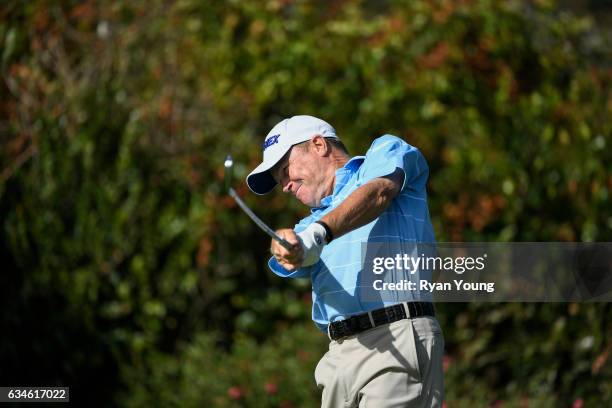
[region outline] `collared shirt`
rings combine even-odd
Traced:
[[[426,184],[428,177],[428,166],[424,157],[419,150],[396,136],[385,135],[375,139],[365,156],[352,157],[342,168],[337,170],[333,194],[322,199],[320,206],[311,209],[311,215],[301,220],[293,229],[298,233],[334,209],[355,190],[372,179],[389,175],[399,168],[405,173],[401,190],[386,210],[375,220],[335,239],[323,248],[319,261],[314,265],[300,268],[292,272],[285,270],[272,256],[268,263],[271,270],[280,277],[295,278],[310,278],[312,283],[312,296],[313,302],[312,319],[322,331],[326,331],[328,323],[348,318],[353,315],[404,301],[430,299],[427,294],[419,294],[419,290],[403,292],[401,298],[393,299],[378,297],[364,296],[364,277],[372,275],[372,270],[364,269],[363,252],[368,243],[377,242],[403,246],[419,242],[434,243],[435,239],[427,204]],[[412,273],[402,269],[394,270],[389,279],[396,282],[404,280],[417,283],[423,276],[420,272]]]

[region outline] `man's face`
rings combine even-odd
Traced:
[[[291,193],[300,201],[304,204],[310,207],[315,207],[319,206],[322,199],[331,193],[330,184],[333,189],[333,180],[329,181],[330,173],[327,168],[329,166],[316,151],[314,146],[310,145],[310,141],[304,144],[309,144],[308,149],[304,149],[303,146],[294,146],[290,150],[277,165],[270,170],[273,177],[280,185],[283,191],[287,193]]]

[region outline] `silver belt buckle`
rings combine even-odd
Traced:
[[[408,305],[408,302],[402,302],[402,304],[405,310],[406,317],[409,319],[410,319],[414,316],[411,316],[410,309]]]

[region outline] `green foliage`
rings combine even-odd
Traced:
[[[202,333],[182,347],[177,355],[153,354],[146,365],[155,368],[145,376],[137,369],[125,366],[126,376],[133,385],[121,400],[127,406],[166,406],[170,407],[199,406],[232,407],[242,406],[265,407],[307,407],[319,405],[319,397],[312,374],[321,355],[325,352],[327,341],[310,322],[285,328],[262,344],[258,344],[250,337],[237,333],[231,353],[215,350],[214,336]]]
[[[235,156],[238,192],[273,226],[290,226],[306,211],[277,193],[265,198],[252,196],[241,181],[260,158],[261,137],[282,117],[299,113],[315,114],[331,121],[353,153],[361,153],[381,133],[393,133],[422,149],[430,164],[430,210],[439,241],[609,241],[612,223],[609,210],[612,106],[609,42],[590,19],[561,11],[551,2],[353,1],[177,2],[41,1],[6,1],[0,7],[0,93],[0,199],[1,229],[0,331],[12,334],[0,341],[1,377],[12,383],[71,384],[75,401],[129,404],[206,405],[281,406],[284,400],[296,406],[311,406],[318,396],[310,375],[324,336],[295,325],[310,319],[309,282],[285,282],[266,271],[268,241],[224,194],[222,162],[228,152]],[[539,406],[567,405],[577,397],[589,404],[612,400],[608,354],[612,349],[610,308],[606,305],[449,304],[438,307],[452,363],[447,374],[449,405],[486,405],[500,399],[519,406],[522,397]],[[250,391],[231,403],[227,391],[233,386]],[[266,381],[278,383],[278,395],[264,394]],[[303,361],[296,356],[301,346],[311,354]]]
[[[606,362],[610,351],[610,341],[612,310],[609,304],[531,304],[510,303],[498,305],[472,304],[467,305],[449,304],[438,305],[447,343],[446,372],[447,400],[456,402],[463,406],[485,406],[493,404],[497,401],[512,406],[528,406],[545,407],[568,406],[577,399],[582,399],[586,406],[599,406],[612,398],[611,378],[612,371]]]

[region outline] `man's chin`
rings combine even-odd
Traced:
[[[307,206],[312,208],[317,206],[317,204],[315,201],[308,198],[298,196],[294,197],[303,204]]]
[[[315,208],[321,206],[322,197],[318,198],[311,195],[309,195],[309,191],[305,189],[302,194],[302,187],[301,185],[295,193],[295,198],[306,206],[311,208]],[[312,194],[315,195],[317,194]]]

